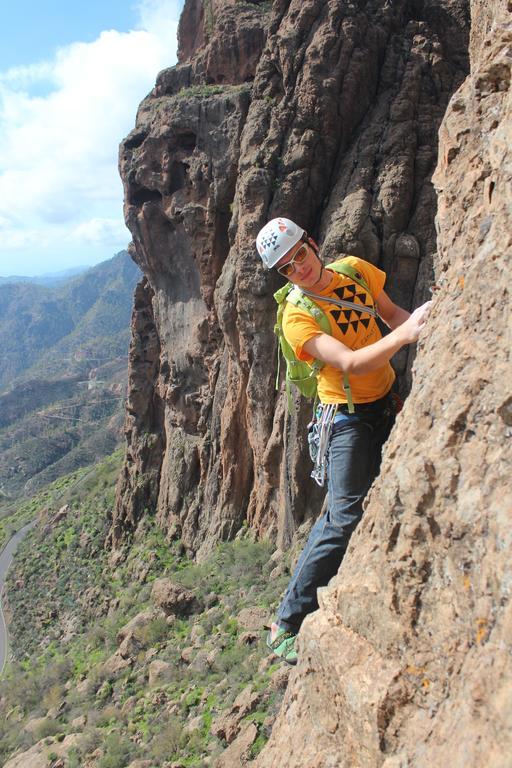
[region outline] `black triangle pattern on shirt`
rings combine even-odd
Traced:
[[[356,334],[360,321],[363,325],[367,330],[372,318],[362,317],[358,311],[348,309],[344,310],[336,310],[332,309],[330,312],[334,320],[340,329],[342,334],[346,335],[350,325]],[[350,283],[339,287],[332,292],[342,300],[349,301],[367,306],[367,296],[366,292],[361,292],[360,287]]]
[[[343,300],[352,300],[352,299],[356,292],[356,286],[353,284],[348,284],[350,285],[341,286],[334,290],[334,294],[339,298]],[[350,298],[347,294],[351,294]]]

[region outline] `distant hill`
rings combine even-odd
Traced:
[[[0,276],[0,285],[19,283],[28,283],[53,287],[61,284],[83,273],[90,268],[86,266],[81,266],[52,273],[48,273],[36,276],[19,276],[15,275],[7,276]]]
[[[121,440],[127,373],[127,358],[133,291],[141,273],[125,251],[56,288],[24,283],[0,285],[0,491],[0,500],[8,500],[28,493],[78,467],[93,463],[113,451]]]
[[[133,289],[140,275],[138,267],[132,261],[126,251],[122,251],[113,258],[54,288],[29,283],[0,284],[0,392],[11,385],[15,380],[86,373],[92,362],[97,364],[126,353],[129,337],[129,327]]]

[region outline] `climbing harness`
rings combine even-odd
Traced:
[[[308,443],[310,456],[314,466],[312,471],[311,476],[320,487],[324,487],[327,469],[327,452],[332,428],[336,415],[338,404],[318,404],[314,409],[312,421],[308,425]]]

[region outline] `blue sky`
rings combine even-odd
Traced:
[[[2,11],[2,25],[0,31],[0,70],[5,70],[9,68],[52,58],[56,49],[77,41],[92,43],[102,30],[115,29],[120,32],[127,32],[135,27],[139,20],[136,4],[121,0],[90,0],[80,3],[63,2],[59,0],[38,0],[16,0],[7,4]]]
[[[0,31],[0,275],[36,275],[101,262],[126,246],[130,238],[122,217],[122,187],[117,171],[118,142],[133,128],[138,103],[153,86],[158,70],[176,63],[176,31],[183,0],[140,0],[132,2],[90,0],[76,5],[58,0],[18,0],[3,9]]]

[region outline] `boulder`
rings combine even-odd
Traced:
[[[126,659],[135,659],[142,648],[142,643],[137,638],[135,631],[126,634],[118,649],[120,656]]]
[[[132,761],[128,766],[128,768],[153,768],[153,765],[151,760],[139,759],[138,760]]]
[[[239,734],[230,745],[220,756],[214,764],[214,768],[239,768],[249,762],[249,751],[258,736],[258,729],[254,723],[249,723]],[[286,761],[282,761],[279,765],[286,765]]]
[[[229,711],[223,714],[212,723],[211,731],[217,738],[222,739],[229,744],[234,741],[240,731],[242,720],[254,710],[263,698],[263,694],[259,692],[253,691],[252,687],[248,686],[238,695]]]
[[[119,651],[117,651],[103,663],[102,670],[103,674],[108,677],[110,676],[114,677],[120,672],[132,666],[133,664],[133,659],[123,657]]]
[[[191,613],[193,609],[197,607],[197,603],[194,593],[186,588],[173,582],[167,578],[160,578],[155,581],[151,593],[151,597],[156,606],[160,608],[167,614],[183,615]]]
[[[266,609],[255,606],[244,608],[236,617],[239,628],[256,632],[263,630],[264,625],[270,625],[272,618],[272,614]]]
[[[152,687],[163,683],[169,680],[170,674],[172,667],[169,663],[161,660],[154,660],[149,665],[148,671],[149,677],[149,686]]]
[[[136,639],[140,635],[139,630],[143,629],[153,621],[158,618],[164,616],[161,611],[154,609],[148,609],[141,612],[134,617],[118,631],[116,639],[119,646],[130,634]]]
[[[18,754],[4,763],[3,768],[48,768],[49,764],[49,755],[52,753],[56,754],[58,759],[65,758],[70,749],[77,746],[81,738],[81,734],[76,733],[67,735],[62,742],[52,741],[48,744],[46,739],[40,741],[28,750]]]

